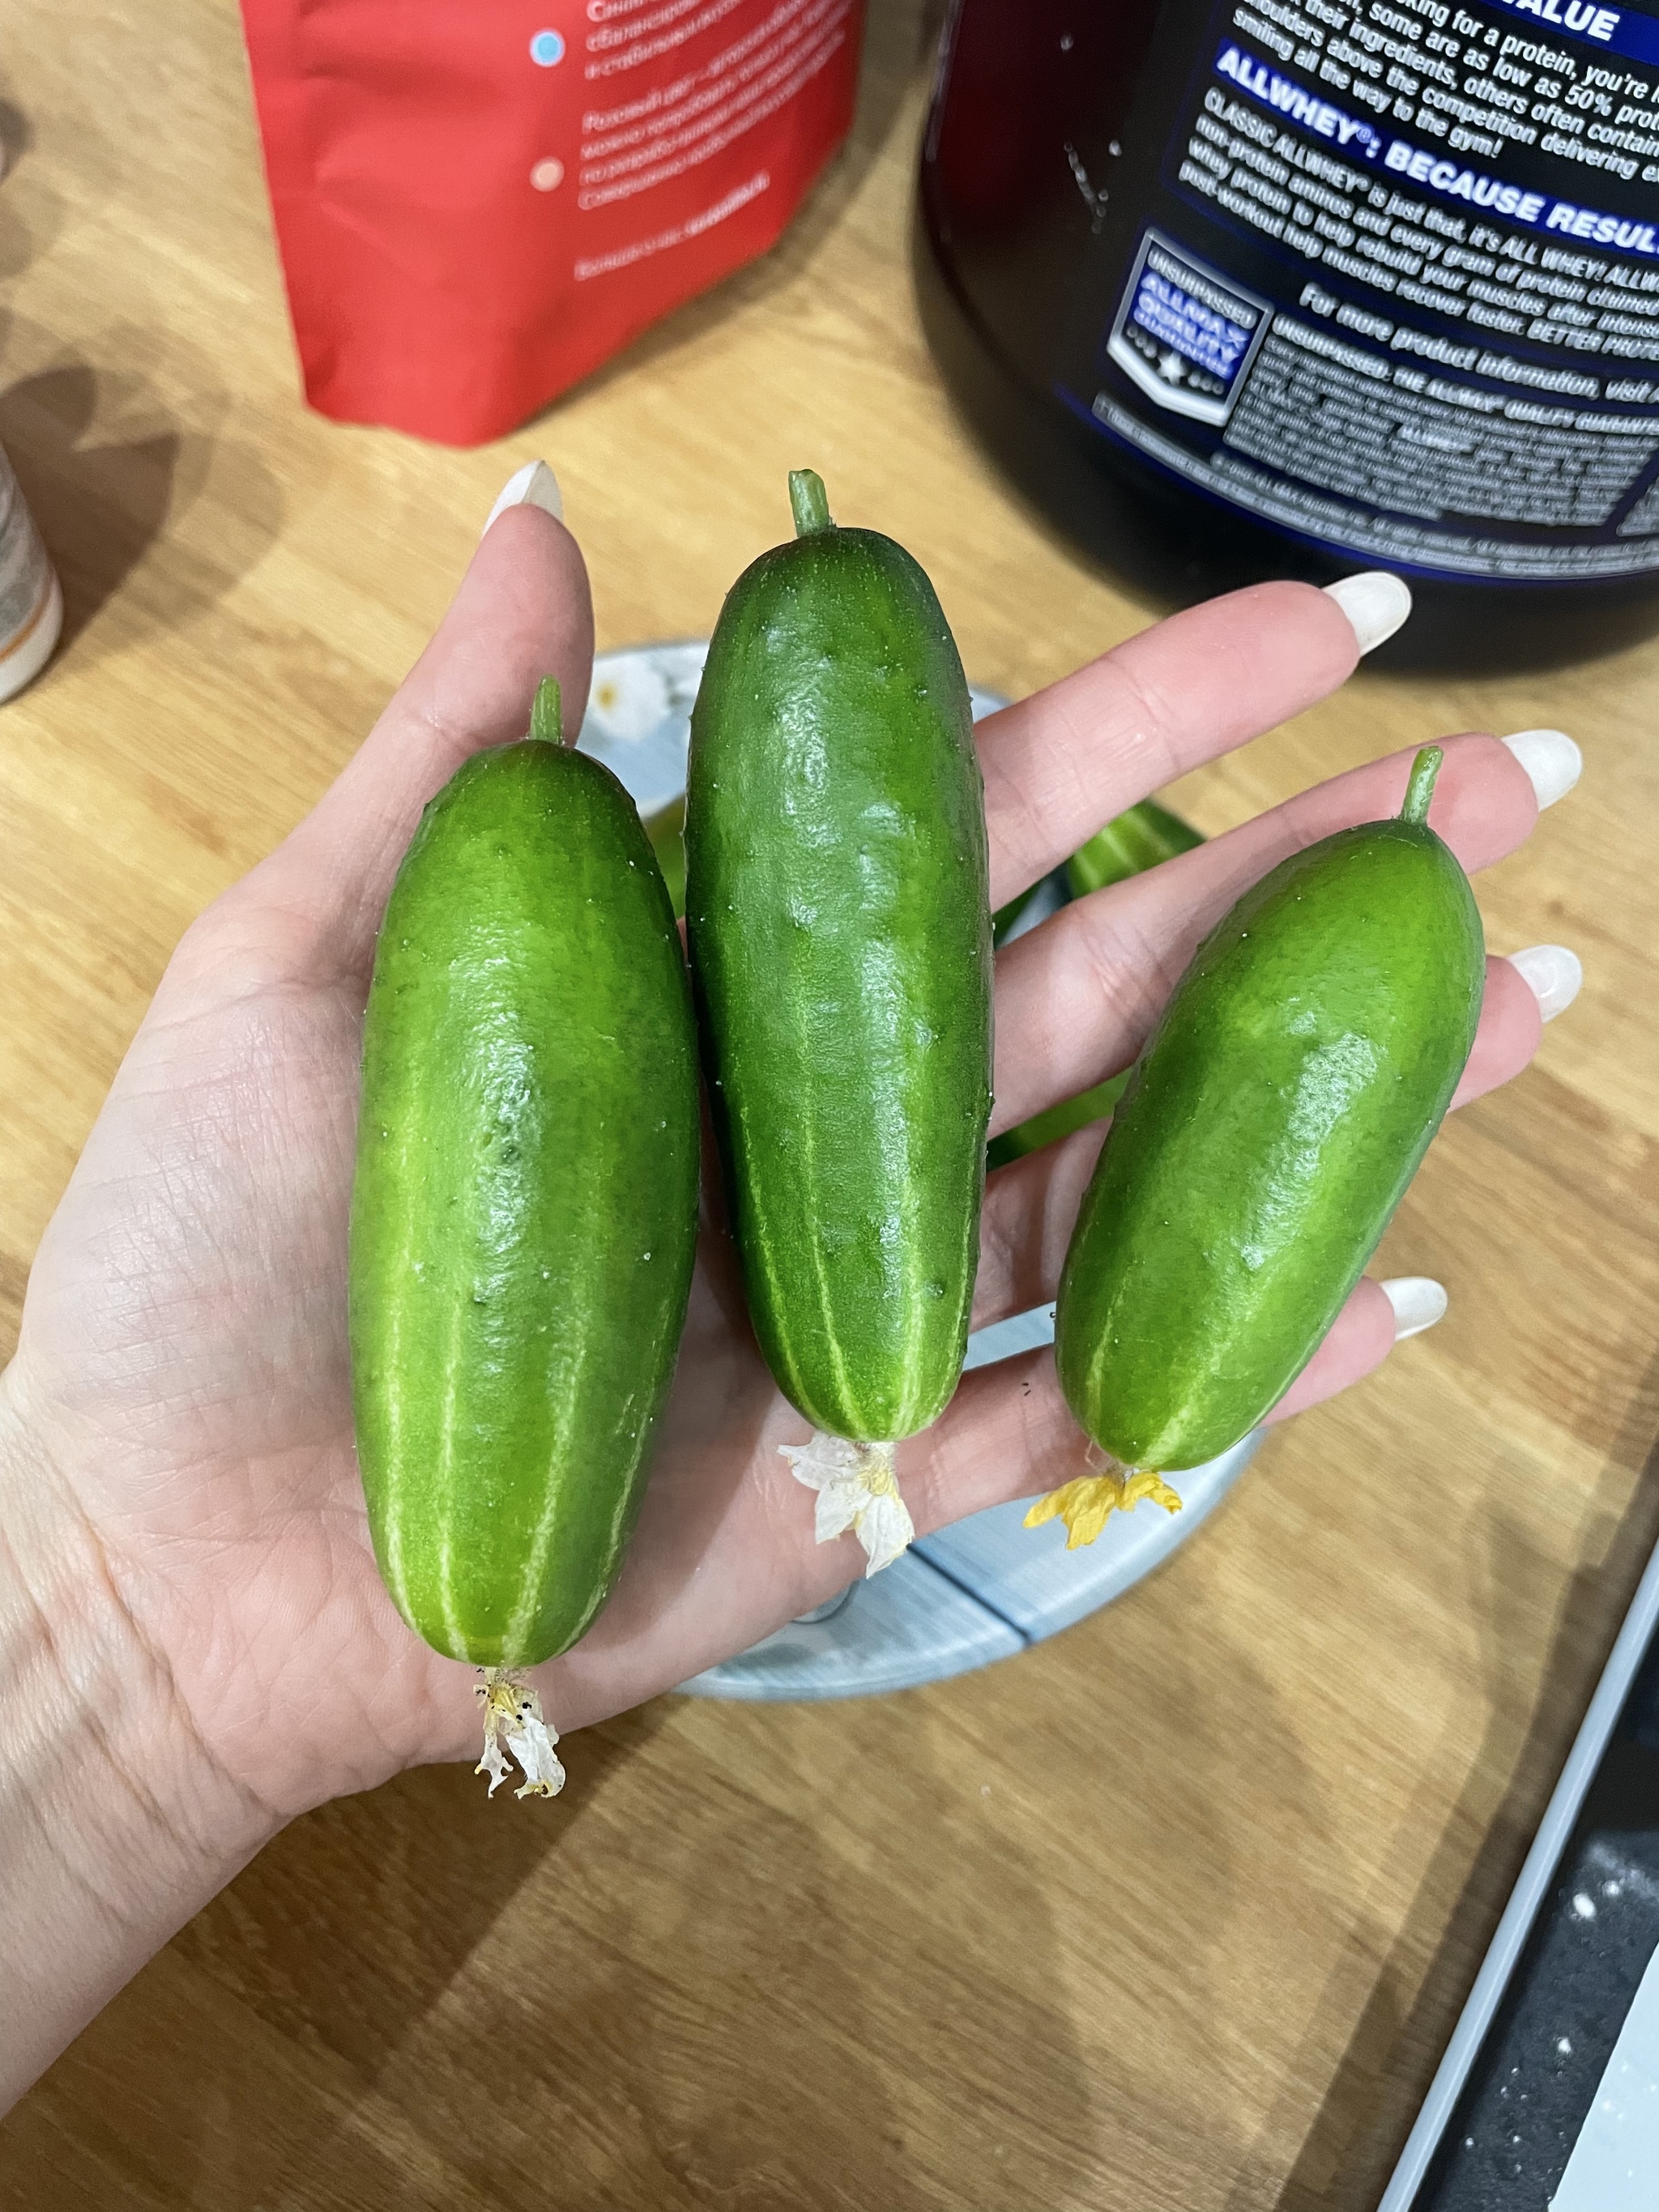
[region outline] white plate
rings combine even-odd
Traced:
[[[1261,1442],[1257,1431],[1221,1458],[1179,1479],[1184,1510],[1174,1516],[1146,1503],[1127,1516],[1114,1516],[1094,1546],[1068,1553],[1060,1523],[1024,1530],[1023,1503],[993,1508],[917,1542],[906,1557],[816,1618],[792,1623],[748,1651],[684,1683],[686,1693],[720,1698],[814,1700],[884,1692],[948,1677],[1013,1655],[1092,1613],[1141,1579],[1191,1535],[1235,1483]],[[613,769],[646,816],[658,811],[684,793],[690,713],[708,651],[706,640],[629,647],[599,655],[580,745]],[[1053,1340],[1052,1304],[976,1333],[969,1344],[968,1365],[984,1364]],[[1067,896],[1060,876],[1042,884],[1012,935],[1047,917]],[[1006,703],[997,695],[969,687],[975,720]]]

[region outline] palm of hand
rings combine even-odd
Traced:
[[[579,555],[546,516],[514,509],[493,527],[441,635],[353,765],[294,836],[188,932],[127,1059],[36,1261],[13,1381],[37,1410],[75,1508],[95,1533],[125,1606],[167,1668],[194,1730],[227,1769],[278,1814],[377,1781],[410,1762],[465,1755],[478,1729],[466,1670],[427,1650],[398,1617],[374,1569],[355,1464],[345,1316],[345,1249],[361,1026],[375,922],[418,809],[467,750],[520,733],[536,678],[550,668],[584,697],[592,630]],[[640,1527],[617,1594],[586,1639],[538,1678],[561,1729],[603,1716],[673,1684],[833,1593],[863,1565],[852,1538],[817,1550],[811,1507],[777,1451],[808,1427],[775,1390],[752,1343],[729,1243],[706,1220],[686,1337]],[[1276,851],[1384,807],[1358,788],[1236,850],[1194,854],[1189,890],[1121,911],[1146,972],[1121,992],[1128,1010],[1100,1005],[1101,921],[1088,945],[1078,921],[999,975],[999,1022],[1021,1072],[999,1077],[1003,1124],[1120,1065],[1198,931]],[[901,1455],[900,1473],[919,1528],[1043,1486],[1074,1439],[1044,1353],[971,1377],[943,1421]],[[1062,802],[1034,796],[1028,772],[1039,742],[1074,728],[1077,702],[1011,724],[986,770],[1000,899],[1141,793],[1107,760],[1093,801],[1073,772]],[[1004,1172],[988,1205],[979,1321],[1047,1297],[1094,1146],[1086,1135]],[[1352,648],[1340,615],[1298,586],[1269,587],[1295,598],[1300,662],[1241,690],[1236,665],[1195,677],[1188,749],[1193,760],[1273,720],[1346,675]],[[1491,762],[1468,776],[1470,861],[1495,857],[1530,825],[1525,800]],[[1364,1299],[1297,1391],[1313,1397],[1364,1370],[1387,1346]],[[1522,1062],[1537,1031],[1499,993],[1487,1080]],[[1093,1014],[1082,1036],[1061,1003],[1068,988]],[[1178,772],[1168,761],[1147,767],[1136,729],[1143,785]],[[1218,685],[1231,703],[1200,737]],[[1144,706],[1144,674],[1118,687]]]
[[[282,1809],[374,1783],[411,1761],[462,1756],[478,1735],[467,1671],[420,1644],[391,1607],[369,1548],[353,1443],[345,1304],[345,1226],[351,1171],[362,993],[348,981],[288,980],[243,990],[223,941],[233,917],[218,909],[188,938],[126,1062],[40,1255],[31,1290],[27,1374],[74,1440],[77,1503],[100,1535],[122,1595],[167,1663],[199,1731],[238,1776]],[[779,1514],[775,1437],[799,1431],[755,1351],[722,1236],[706,1230],[678,1388],[661,1433],[651,1496],[630,1561],[628,1586],[584,1652],[584,1665],[616,1686],[556,1706],[561,1723],[647,1695],[836,1587],[846,1563],[814,1558],[807,1515]]]

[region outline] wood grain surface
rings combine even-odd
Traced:
[[[428,1771],[299,1821],[167,1949],[52,2071],[0,2134],[0,2205],[313,2212],[968,2208],[1214,2212],[1371,2207],[1437,2057],[1658,1523],[1650,1471],[1659,1421],[1659,1035],[1653,1020],[1659,646],[1563,675],[1468,683],[1372,678],[1176,788],[1174,801],[1213,832],[1336,769],[1449,729],[1563,725],[1584,745],[1585,781],[1479,890],[1494,947],[1560,939],[1581,951],[1587,986],[1523,1079],[1447,1130],[1387,1240],[1384,1271],[1440,1276],[1450,1316],[1357,1392],[1276,1433],[1228,1509],[1151,1584],[1054,1641],[987,1674],[871,1704],[747,1709],[668,1698],[571,1742],[572,1787],[554,1808],[486,1802],[463,1771]],[[782,530],[784,470],[819,466],[843,515],[896,533],[932,572],[975,679],[1019,694],[1142,627],[1153,612],[1085,569],[1003,487],[954,419],[915,324],[903,242],[931,27],[915,0],[876,0],[856,137],[781,250],[660,329],[522,434],[467,454],[320,421],[301,406],[232,0],[5,1],[0,431],[63,572],[66,643],[45,679],[0,714],[0,1329],[9,1344],[31,1253],[173,943],[199,908],[283,835],[343,762],[435,622],[506,475],[537,452],[553,463],[593,570],[602,644],[706,633],[728,580]]]

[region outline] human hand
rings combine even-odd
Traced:
[[[420,1762],[474,1753],[478,1724],[469,1671],[426,1649],[398,1617],[374,1569],[355,1465],[345,1325],[345,1243],[362,1017],[380,913],[421,808],[468,753],[523,733],[537,678],[552,672],[571,700],[586,697],[592,640],[586,580],[574,542],[548,514],[519,507],[492,524],[440,632],[349,767],[289,840],[191,926],[169,966],[40,1249],[1,1407],[31,1467],[42,1558],[75,1557],[94,1577],[148,1672],[177,1788],[236,1832],[216,1866],[204,1844],[198,1896],[181,1875],[172,1908],[181,1919],[270,1829],[303,1808]],[[640,1524],[617,1591],[586,1638],[533,1677],[562,1731],[672,1686],[832,1595],[863,1566],[854,1539],[815,1547],[812,1507],[778,1451],[808,1427],[775,1389],[750,1336],[708,1166],[700,1260],[681,1358]],[[1176,617],[981,726],[995,904],[1006,902],[1131,802],[1324,696],[1352,672],[1358,646],[1340,604],[1307,586],[1262,586]],[[995,1130],[1098,1080],[1130,1060],[1197,940],[1243,887],[1296,847],[1398,808],[1410,757],[1404,753],[1335,779],[1146,877],[1092,895],[1008,948],[998,961]],[[936,1427],[899,1448],[898,1474],[918,1532],[1066,1478],[1082,1449],[1044,1351],[974,1372]],[[1000,1170],[988,1187],[975,1326],[1049,1299],[1100,1133],[1091,1131]],[[1472,872],[1510,853],[1532,829],[1538,802],[1526,769],[1494,738],[1449,739],[1434,822]],[[1537,1044],[1540,1002],[1516,967],[1496,959],[1461,1103],[1516,1073]],[[1281,1413],[1327,1395],[1377,1364],[1394,1340],[1394,1313],[1376,1285],[1363,1284]]]

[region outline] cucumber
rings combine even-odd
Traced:
[[[1029,906],[1037,887],[1034,884],[1019,893],[1004,906],[994,912],[993,917],[993,946],[1000,946]]]
[[[685,860],[684,834],[685,806],[684,794],[644,818],[645,826],[661,868],[678,917],[684,912]],[[1029,904],[1037,887],[1033,885],[1019,894],[993,916],[994,944],[1000,945]]]
[[[1066,869],[1073,896],[1082,897],[1095,890],[1128,879],[1205,842],[1203,834],[1154,800],[1144,800],[1109,821],[1071,858]]]
[[[1125,1070],[1079,1094],[1044,1109],[993,1139],[988,1147],[988,1168],[994,1170],[1054,1143],[1113,1113],[1127,1085],[1130,1071]]]
[[[1073,899],[1127,879],[1205,842],[1201,833],[1150,799],[1137,804],[1109,823],[1066,862],[1066,881]],[[994,1169],[1036,1151],[1112,1113],[1128,1083],[1127,1069],[1083,1092],[1049,1107],[993,1139],[988,1149],[988,1167]],[[1014,915],[1012,906],[998,915],[1000,942],[1003,915]]]
[[[1179,1504],[1162,1476],[1211,1460],[1240,1440],[1285,1394],[1329,1328],[1379,1240],[1449,1105],[1476,1034],[1486,973],[1481,921],[1464,871],[1425,819],[1441,754],[1429,747],[1417,756],[1401,816],[1340,832],[1284,861],[1244,896],[1201,945],[1170,1000],[1120,1103],[1084,1201],[1062,1273],[1056,1320],[1056,1366],[1067,1403],[1091,1440],[1121,1468],[1073,1482],[1034,1507],[1031,1520],[1062,1516],[1075,1540],[1089,1540],[1111,1507],[1147,1494]]]
[[[794,1406],[826,1436],[882,1449],[932,1423],[950,1400],[963,1367],[975,1270],[991,1073],[991,923],[982,788],[963,671],[931,584],[911,556],[884,535],[833,526],[818,477],[802,471],[789,478],[799,537],[759,557],[735,583],[722,608],[692,718],[685,828],[689,943],[728,1207],[757,1337],[774,1377]]]
[[[358,1451],[376,1554],[388,1589],[407,1623],[440,1652],[495,1670],[518,1669],[567,1650],[591,1624],[613,1584],[641,1501],[653,1431],[669,1386],[688,1298],[697,1224],[699,1118],[696,1040],[688,978],[666,889],[631,799],[606,768],[558,744],[556,685],[538,694],[532,738],[469,758],[427,809],[398,874],[378,942],[365,1025],[362,1107],[350,1222],[349,1316]]]

